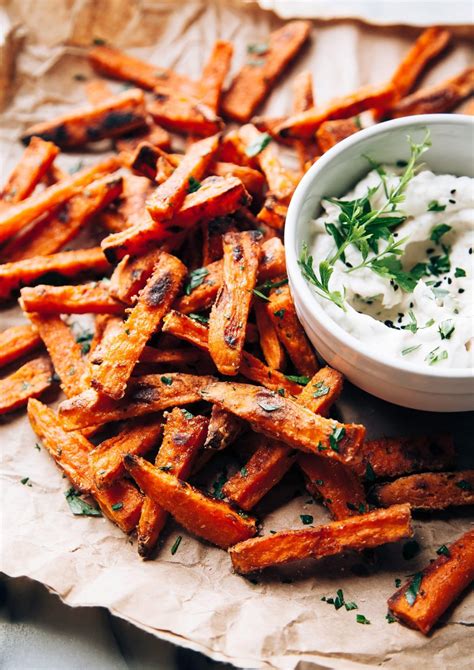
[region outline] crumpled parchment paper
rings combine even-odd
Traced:
[[[72,517],[64,495],[69,485],[44,450],[35,448],[36,440],[23,411],[0,420],[2,541],[0,569],[12,576],[25,575],[43,583],[70,605],[100,605],[157,636],[242,667],[286,670],[312,668],[357,669],[376,667],[417,669],[424,663],[434,670],[469,668],[473,657],[474,597],[468,594],[443,616],[443,624],[428,638],[385,619],[387,597],[395,591],[394,580],[418,571],[435,555],[436,548],[465,532],[474,522],[467,509],[415,519],[416,537],[422,550],[411,560],[402,558],[402,545],[381,548],[373,557],[353,556],[334,558],[266,573],[253,582],[231,573],[228,554],[193,538],[171,523],[156,559],[144,563],[137,555],[135,543],[103,518]],[[235,45],[234,70],[244,60],[247,43],[261,40],[282,21],[252,4],[205,2],[159,2],[132,0],[16,0],[10,7],[11,26],[0,45],[13,61],[2,73],[10,73],[10,101],[3,114],[0,132],[3,180],[22,150],[17,138],[26,125],[52,116],[85,101],[83,85],[76,75],[92,76],[83,52],[98,37],[160,65],[170,66],[197,78],[214,38],[231,39]],[[386,79],[418,32],[409,28],[377,29],[356,22],[315,23],[311,44],[271,96],[266,108],[276,113],[286,111],[291,104],[290,79],[302,68],[312,69],[318,102],[368,84]],[[473,467],[472,441],[473,415],[431,415],[390,406],[348,386],[336,410],[344,420],[365,422],[371,436],[454,431],[462,465]],[[310,502],[296,474],[290,474],[284,488],[292,493],[282,501],[271,494],[262,505],[264,529],[301,528],[300,514],[313,514],[315,524],[328,518],[323,508]],[[458,40],[453,50],[424,78],[427,83],[439,81],[466,66],[469,61],[468,44]],[[347,599],[358,603],[358,611],[337,610],[320,599],[332,595],[341,587]],[[24,321],[17,307],[0,311],[1,329]],[[63,156],[60,164],[68,168],[79,160],[94,162],[95,154]],[[356,612],[364,614],[372,623],[364,627],[355,621]],[[169,551],[178,534],[184,537],[175,556]],[[20,484],[26,476],[32,486]],[[19,36],[26,31],[22,49]]]

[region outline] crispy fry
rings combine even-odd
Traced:
[[[39,396],[51,385],[52,381],[53,370],[48,356],[43,356],[34,359],[26,363],[12,374],[0,380],[0,414],[7,413],[27,404],[29,398],[34,398]]]
[[[139,362],[143,365],[143,369],[147,368],[151,365],[165,365],[170,366],[174,369],[185,368],[188,366],[194,367],[198,366],[203,366],[205,362],[210,363],[210,358],[200,351],[193,348],[165,349],[157,349],[153,347],[146,346],[143,351]],[[135,368],[134,375],[137,375],[137,368]]]
[[[242,422],[236,416],[217,406],[213,405],[206,438],[204,448],[212,450],[222,450],[234,442],[238,435],[242,432],[243,426]]]
[[[142,142],[146,142],[154,146],[166,149],[170,148],[171,139],[169,133],[163,128],[157,124],[149,116],[146,121],[146,125],[144,129],[139,129],[130,135],[126,135],[115,140],[115,147],[117,151],[128,154],[133,153]]]
[[[49,121],[37,124],[28,128],[22,137],[22,141],[27,144],[33,136],[38,136],[47,141],[51,141],[62,148],[67,148],[80,146],[106,138],[119,136],[145,125],[145,118],[144,93],[138,89],[131,89],[104,101],[91,108],[82,108]]]
[[[450,111],[460,103],[465,98],[474,93],[474,68],[468,68],[456,76],[437,85],[430,87],[424,88],[402,99],[391,106],[387,113],[390,118],[398,118],[411,115],[446,112]]]
[[[223,501],[210,498],[183,481],[160,470],[141,458],[129,455],[125,457],[125,465],[142,490],[159,505],[168,512],[182,525],[191,532],[224,549],[233,545],[256,534],[256,524],[255,519],[240,516],[232,507]]]
[[[149,215],[145,215],[140,223],[134,225],[122,232],[107,237],[102,243],[102,247],[107,257],[114,263],[128,254],[133,255],[138,255],[148,250],[150,243],[160,241],[187,230],[199,221],[212,219],[235,211],[240,207],[248,203],[249,197],[240,180],[233,177],[208,177],[201,183],[201,187],[196,191],[187,195],[181,208],[169,223],[165,222],[157,223]]]
[[[268,48],[266,52],[255,57],[251,57],[234,79],[223,100],[222,107],[224,114],[231,119],[241,122],[247,122],[258,106],[268,95],[278,77],[299,52],[309,35],[311,25],[305,21],[291,21],[269,35]]]
[[[352,94],[333,100],[324,109],[313,108],[307,111],[292,116],[282,123],[278,130],[282,137],[306,138],[312,137],[323,122],[334,119],[352,117],[370,108],[385,108],[393,102],[397,94],[395,87],[391,82],[378,87],[368,86],[360,89]]]
[[[148,110],[155,122],[170,130],[180,133],[186,133],[205,137],[219,132],[223,126],[222,120],[206,105],[200,102],[198,98],[181,92],[166,85],[159,84],[154,91],[154,99],[148,106]]]
[[[233,53],[233,47],[232,43],[222,40],[217,40],[214,44],[213,49],[209,58],[203,69],[202,75],[197,88],[197,96],[199,100],[216,114],[218,114],[224,82],[229,70]]]
[[[320,369],[303,389],[298,399],[298,402],[316,414],[323,416],[327,416],[330,408],[338,399],[341,394],[343,387],[343,375],[331,367],[327,366]]]
[[[246,147],[237,130],[231,130],[226,133],[221,142],[218,152],[218,160],[225,162],[233,163],[238,165],[250,167],[254,169],[257,167],[257,163],[254,157],[249,157],[245,151]]]
[[[70,328],[58,315],[43,315],[36,313],[28,313],[27,315],[41,337],[51,358],[54,368],[61,381],[61,387],[67,397],[75,396],[85,388],[82,380],[85,370],[85,364],[81,354],[81,349],[74,337]]]
[[[365,442],[354,456],[351,466],[360,476],[366,475],[370,481],[375,476],[379,478],[390,477],[428,470],[441,470],[451,468],[454,464],[455,456],[453,440],[450,435],[434,435],[429,436],[393,438],[384,438]]]
[[[209,345],[209,352],[220,372],[226,375],[234,375],[238,373],[241,361],[246,328],[253,290],[256,284],[258,268],[261,251],[259,240],[260,234],[253,231],[246,231],[241,233],[227,233],[223,239],[224,256],[223,261],[223,282],[210,314],[208,339]]]
[[[278,440],[263,437],[254,453],[243,467],[232,477],[227,481],[222,490],[225,496],[244,510],[247,511],[251,509],[262,499],[265,494],[279,482],[296,460],[296,456],[294,450]]]
[[[135,528],[139,518],[143,501],[143,497],[130,481],[124,480],[117,481],[109,488],[99,491],[95,486],[89,464],[89,454],[93,449],[93,445],[79,432],[66,432],[57,416],[50,408],[35,400],[30,400],[28,404],[28,415],[33,429],[41,440],[44,446],[78,491],[91,494],[96,500],[104,514],[127,534]]]
[[[312,347],[308,340],[304,331],[298,319],[288,285],[285,285],[272,290],[267,307],[267,313],[275,328],[279,338],[298,372],[303,375],[311,376],[318,370],[318,363]]]
[[[269,193],[265,199],[264,205],[257,215],[258,220],[263,222],[272,228],[278,231],[282,231],[284,228],[288,211],[288,206],[279,202],[277,198],[273,194]]]
[[[113,398],[118,399],[124,396],[128,381],[137,362],[148,340],[158,329],[164,316],[169,310],[179,290],[186,273],[186,268],[177,258],[163,252],[158,259],[153,272],[139,296],[136,304],[130,312],[120,331],[114,340],[110,342],[109,349],[100,362],[95,358],[93,369],[91,383],[93,387],[101,393]]]
[[[58,286],[41,285],[34,287],[26,287],[21,290],[21,301],[25,310],[31,312],[38,312],[42,314],[81,314],[85,313],[108,314],[122,314],[124,309],[123,305],[112,297],[107,286],[101,282],[96,282],[89,284]]]
[[[0,200],[4,202],[13,204],[21,201],[30,195],[36,186],[42,179],[52,164],[59,151],[58,147],[51,142],[47,142],[35,136],[31,141],[25,150],[20,160],[13,170],[9,177],[0,194]]]
[[[319,148],[323,154],[339,142],[357,132],[361,129],[360,124],[355,120],[351,118],[345,119],[329,120],[322,123],[316,133],[316,137]]]
[[[162,431],[162,418],[147,418],[133,420],[125,426],[122,432],[104,441],[89,454],[89,464],[93,472],[95,484],[100,489],[108,487],[115,481],[126,474],[125,468],[123,464],[123,456],[128,453],[144,455],[154,447],[157,443]]]
[[[103,79],[96,78],[86,82],[85,87],[86,96],[89,103],[94,106],[101,103],[114,95],[107,81]]]
[[[186,295],[180,298],[175,305],[176,310],[186,314],[193,312],[198,312],[211,307],[222,283],[223,262],[220,260],[206,266],[206,274],[203,273],[203,281]],[[262,245],[262,253],[258,273],[258,281],[263,282],[274,278],[286,273],[284,249],[280,239],[275,237],[265,241]]]
[[[233,567],[238,573],[245,574],[268,567],[308,558],[317,559],[342,553],[349,550],[360,551],[396,541],[413,535],[409,505],[397,505],[385,510],[378,510],[362,515],[308,529],[280,531],[272,535],[256,538],[241,543],[233,547],[229,551]]]
[[[10,207],[4,212],[0,212],[0,242],[10,238],[22,228],[31,223],[36,219],[52,209],[61,205],[97,178],[115,171],[120,167],[118,159],[112,157],[101,162],[51,186],[40,193]]]
[[[101,396],[93,389],[89,389],[78,395],[61,403],[59,410],[60,417],[66,430],[72,430],[100,424],[112,421],[118,421],[159,411],[172,407],[190,404],[201,399],[199,391],[214,379],[209,376],[197,376],[179,373],[168,373],[164,375],[147,375],[132,378],[124,398],[119,401],[115,401],[107,397]]]
[[[0,367],[12,362],[20,358],[26,354],[38,348],[42,342],[40,337],[31,325],[25,324],[26,325],[13,326],[5,330],[0,333]]]
[[[399,503],[409,503],[412,508],[428,510],[433,509],[444,509],[451,506],[468,505],[474,504],[474,470],[467,470],[458,472],[422,473],[400,478],[395,481],[376,486],[373,492],[378,505],[385,507]]]
[[[217,150],[220,139],[220,135],[216,135],[194,143],[185,155],[169,179],[159,186],[147,202],[147,209],[152,218],[158,222],[170,220],[182,205],[193,181],[199,181],[204,174],[206,169]]]
[[[201,390],[201,397],[209,402],[215,403],[251,423],[254,430],[263,433],[269,437],[283,441],[288,445],[306,452],[319,454],[344,463],[351,464],[365,436],[365,427],[357,424],[344,424],[315,415],[309,410],[302,407],[294,401],[261,387],[227,382],[215,382]]]
[[[158,169],[158,161],[160,161],[160,174],[159,183],[170,177],[177,166],[171,162],[171,154],[168,154],[159,147],[153,145],[147,141],[143,141],[138,144],[131,157],[130,164],[130,169],[152,181],[157,179]]]
[[[234,218],[229,216],[224,216],[202,224],[203,249],[202,252],[202,262],[204,267],[222,258],[223,254],[223,236],[228,232],[237,232],[238,229]]]
[[[285,366],[285,353],[280,341],[275,327],[268,314],[266,306],[262,301],[256,300],[254,303],[254,308],[259,336],[259,342],[265,359],[269,367],[278,370],[283,370]]]
[[[123,320],[118,316],[103,314],[98,314],[95,318],[95,327],[93,337],[89,346],[88,358],[91,358],[106,336],[110,328],[115,327]]]
[[[123,187],[121,197],[103,212],[100,214],[100,223],[110,232],[119,232],[129,227],[134,220],[141,215],[144,210],[146,201],[153,191],[153,186],[148,179],[131,174],[125,174],[122,178]]]
[[[100,247],[90,249],[67,251],[47,256],[39,256],[16,262],[0,265],[0,298],[6,299],[21,286],[32,284],[42,279],[46,280],[50,272],[53,276],[74,277],[84,274],[103,274],[110,268],[109,264]]]
[[[439,556],[435,561],[430,563],[421,573],[417,573],[410,581],[402,586],[388,601],[389,610],[402,622],[408,626],[419,630],[427,635],[440,617],[457,597],[467,588],[474,578],[474,530],[470,530],[446,548],[446,553]]]
[[[132,304],[137,297],[139,292],[145,285],[151,275],[156,264],[163,250],[153,248],[149,252],[142,256],[133,257],[125,256],[116,267],[111,277],[110,290],[111,295],[123,302],[127,304]]]
[[[6,261],[13,262],[37,256],[45,256],[58,252],[84,228],[91,218],[117,198],[122,190],[122,177],[104,177],[93,182],[79,193],[74,196],[57,210],[50,215],[42,218],[30,228],[24,232],[20,232],[11,242],[2,249],[2,256]]]
[[[314,107],[315,103],[313,93],[313,81],[311,72],[307,71],[303,71],[294,79],[293,88],[293,114],[304,112]],[[319,153],[317,143],[313,141],[294,140],[294,147],[298,157],[302,175],[306,172],[308,168],[315,160]]]
[[[218,161],[211,164],[209,170],[210,173],[215,175],[224,177],[229,176],[233,176],[240,180],[248,192],[253,196],[261,197],[265,182],[263,175],[259,171],[247,166],[243,166],[232,163]]]
[[[189,476],[197,455],[202,446],[205,437],[208,420],[202,416],[187,418],[180,409],[176,408],[167,416],[163,440],[155,461],[155,466],[163,471],[172,473],[173,476],[185,481]],[[138,527],[138,552],[143,557],[147,557],[156,544],[160,533],[168,517],[168,513],[149,497],[146,495]]]
[[[106,46],[96,46],[89,51],[89,60],[94,69],[102,74],[127,82],[131,82],[144,89],[152,90],[158,85],[166,81],[169,86],[175,86],[180,89],[187,85],[193,89],[195,85],[185,76],[179,75],[171,70],[147,63],[116,49]]]

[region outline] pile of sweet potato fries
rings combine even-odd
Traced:
[[[144,62],[105,45],[92,47],[87,56],[97,73],[135,85],[115,95],[104,78],[86,82],[89,106],[27,129],[22,138],[27,147],[0,194],[0,297],[5,303],[17,297],[28,322],[0,333],[0,365],[28,361],[0,381],[0,414],[25,406],[33,429],[79,495],[89,495],[125,533],[137,532],[140,556],[151,556],[169,515],[196,536],[229,551],[233,569],[242,574],[309,557],[318,558],[377,546],[412,536],[411,510],[430,510],[474,503],[474,471],[452,472],[455,456],[451,439],[444,436],[366,441],[363,425],[343,424],[328,416],[343,387],[342,375],[331,367],[321,367],[298,320],[287,283],[282,235],[288,204],[302,174],[326,150],[361,127],[359,112],[371,112],[374,121],[412,114],[450,111],[474,91],[474,72],[472,68],[435,87],[412,91],[423,69],[447,48],[451,34],[436,27],[422,33],[387,83],[362,89],[322,107],[314,103],[311,74],[303,72],[294,78],[292,111],[286,118],[251,117],[309,37],[310,24],[295,20],[269,35],[267,43],[248,45],[248,60],[224,91],[234,49],[229,42],[217,41],[199,80]],[[422,572],[414,576],[389,599],[389,609],[399,620],[426,633],[474,576],[474,532],[470,531],[448,547]],[[309,493],[327,508],[332,522],[260,536],[252,510],[294,465],[302,472]],[[242,465],[212,496],[196,487],[194,477],[222,449],[234,450]],[[61,149],[80,148],[105,138],[113,139],[114,155],[70,175],[55,162]],[[68,315],[95,314],[95,333],[76,338]],[[100,247],[63,250],[87,227],[103,237]],[[66,397],[56,412],[36,398],[58,382]],[[289,170],[281,159],[280,142],[297,156],[300,170]],[[177,133],[187,139],[184,154],[173,151]],[[223,118],[242,124],[225,127]]]

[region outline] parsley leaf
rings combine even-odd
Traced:
[[[208,269],[206,267],[202,267],[195,270],[188,274],[187,282],[185,288],[185,294],[190,295],[193,290],[198,287],[202,284],[205,278],[209,273]]]
[[[376,475],[374,470],[370,462],[367,462],[366,467],[365,473],[365,477],[366,481],[372,482],[376,480]]]
[[[188,180],[188,193],[193,193],[197,191],[201,188],[201,182],[193,177],[194,176],[190,176]]]
[[[448,358],[448,352],[445,350],[439,351],[439,347],[437,347],[427,354],[424,360],[430,364],[428,365],[433,365]]]
[[[161,382],[166,385],[168,386],[172,385],[173,381],[173,378],[164,375],[160,377]]]
[[[346,432],[344,426],[335,426],[332,433],[329,437],[329,441],[331,449],[336,452],[339,452],[339,446],[338,444],[344,436]]]
[[[265,149],[272,140],[272,136],[267,133],[261,133],[250,145],[245,148],[245,154],[250,157],[255,157]]]
[[[388,623],[390,624],[395,622],[398,620],[389,612],[388,612],[385,617]]]
[[[441,237],[451,230],[453,228],[447,224],[442,223],[435,226],[431,231],[430,236],[430,240],[438,244],[439,244]]]
[[[123,509],[123,502],[119,502],[112,505],[111,508],[114,511],[118,511],[122,509]]]
[[[436,553],[441,556],[442,555],[447,556],[445,557],[450,557],[450,552],[448,548],[445,544],[442,544],[436,551]]]
[[[473,487],[471,483],[466,480],[460,480],[454,484],[459,488],[463,490],[472,491]]]
[[[103,516],[100,510],[84,501],[80,496],[80,493],[73,488],[71,488],[65,492],[65,496],[71,511],[74,515],[81,516]]]
[[[195,313],[189,313],[188,316],[192,319],[204,325],[207,325],[209,321],[209,318],[199,314]]]
[[[455,278],[466,277],[466,272],[463,268],[457,267],[455,268],[455,272],[454,274]]]
[[[406,590],[405,595],[405,599],[411,607],[415,602],[420,589],[421,584],[423,577],[423,573],[416,573],[413,578]]]
[[[368,625],[371,623],[365,616],[361,614],[357,614],[356,617],[356,622],[360,624],[363,624]]]
[[[310,380],[310,377],[306,376],[290,375],[285,375],[286,379],[288,379],[288,380],[304,386],[308,384]]]
[[[427,211],[431,211],[438,212],[443,211],[446,209],[446,205],[440,205],[439,202],[434,200],[430,202],[428,206]]]
[[[270,412],[275,411],[281,409],[281,405],[277,404],[273,404],[264,400],[260,401],[257,401],[257,404],[264,410]]]
[[[93,338],[93,333],[89,331],[84,331],[76,337],[76,341],[81,347],[81,351],[84,356],[90,351],[92,338]]]
[[[450,318],[440,323],[438,327],[438,331],[442,340],[446,339],[450,339],[451,336],[455,329],[454,323]]]
[[[314,387],[316,390],[313,394],[314,399],[315,398],[322,397],[328,394],[330,390],[330,387],[326,386],[321,380],[314,385]]]
[[[268,43],[251,43],[247,45],[247,53],[257,55],[262,55],[266,54],[269,50],[269,46]]]
[[[175,555],[179,547],[182,540],[182,536],[179,535],[176,539],[170,551],[172,555]]]
[[[304,525],[308,525],[313,523],[313,516],[311,515],[304,514],[299,516],[302,522]]]

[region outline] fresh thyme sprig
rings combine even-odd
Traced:
[[[379,174],[386,198],[385,203],[377,209],[372,209],[371,198],[378,190],[380,186],[369,188],[366,196],[350,201],[328,197],[328,201],[338,206],[340,211],[338,221],[325,224],[326,230],[334,239],[336,246],[336,251],[318,264],[316,269],[305,242],[302,247],[299,265],[304,276],[317,290],[318,295],[333,302],[344,310],[344,295],[339,291],[331,291],[329,284],[336,261],[340,260],[346,263],[345,250],[352,245],[358,249],[362,257],[362,262],[356,267],[348,266],[347,273],[363,267],[368,267],[379,275],[392,279],[403,290],[409,292],[413,291],[419,278],[403,270],[399,257],[404,252],[401,248],[406,239],[396,241],[390,229],[404,222],[407,217],[398,209],[405,197],[405,191],[410,181],[415,176],[418,158],[431,146],[430,135],[428,129],[422,143],[416,143],[408,136],[411,155],[395,187],[389,188],[385,172],[372,159],[368,159],[370,164]],[[383,250],[379,251],[379,239],[384,239],[387,243]],[[374,255],[369,258],[370,250]]]

